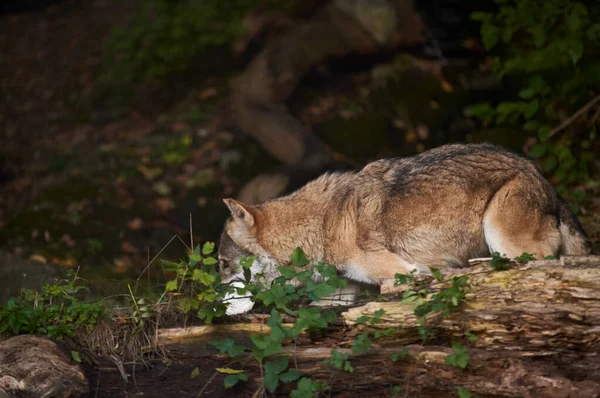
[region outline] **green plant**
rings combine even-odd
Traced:
[[[407,304],[415,302],[414,311],[419,320],[420,325],[419,332],[424,342],[432,336],[432,331],[427,325],[427,318],[432,315],[440,317],[446,316],[453,310],[457,308],[464,299],[466,295],[466,285],[468,281],[467,276],[456,276],[447,281],[443,280],[441,273],[437,268],[430,267],[431,272],[436,284],[446,283],[450,283],[449,287],[443,288],[434,293],[431,285],[426,284],[424,280],[415,278],[414,272],[408,275],[395,274],[395,286],[405,285],[409,288],[402,293],[402,303]]]
[[[459,342],[452,342],[451,344],[453,353],[449,355],[445,358],[445,363],[451,366],[456,367],[463,369],[467,367],[469,360],[469,356],[467,352],[467,346]]]
[[[414,314],[419,318],[419,333],[424,342],[432,337],[433,333],[426,323],[430,316],[444,317],[457,308],[464,301],[466,294],[467,276],[453,277],[449,280],[444,280],[439,269],[430,267],[434,282],[428,285],[422,280],[415,279],[414,272],[408,275],[396,274],[395,286],[404,285],[409,287],[402,295],[402,304],[414,303]],[[453,352],[444,359],[446,364],[464,369],[468,364],[469,358],[466,345],[459,342],[454,341],[451,343]],[[394,355],[392,359],[396,361],[401,355],[408,355],[406,347],[399,353]],[[465,335],[472,341],[476,340],[476,336],[465,330]],[[440,284],[447,285],[434,293],[432,287]]]
[[[268,334],[251,334],[252,350],[234,344],[235,340],[229,339],[212,343],[219,351],[233,358],[243,356],[247,356],[257,361],[260,365],[263,376],[262,380],[265,391],[274,392],[281,383],[297,382],[296,390],[292,391],[291,396],[309,396],[326,388],[325,384],[313,382],[309,377],[303,377],[296,365],[290,368],[290,358],[286,355],[282,355],[284,339],[292,339],[295,345],[300,334],[305,331],[312,333],[325,328],[337,318],[335,312],[332,308],[306,307],[309,302],[320,299],[335,292],[335,289],[345,286],[345,282],[338,277],[335,267],[320,262],[311,266],[302,249],[298,248],[289,256],[293,266],[277,267],[281,274],[266,288],[259,283],[250,283],[249,269],[252,264],[252,259],[245,259],[242,265],[245,270],[247,283],[244,288],[238,288],[238,295],[250,291],[257,302],[272,308],[267,325],[271,328]],[[326,362],[335,368],[342,368],[348,372],[352,369],[347,356],[334,351],[331,359]],[[296,320],[291,327],[283,325],[282,314],[294,316]],[[319,283],[314,279],[317,272],[320,277]],[[257,279],[261,281],[261,275],[257,275]],[[292,360],[296,364],[296,357]]]
[[[535,260],[536,259],[535,255],[529,254],[531,253],[524,252],[519,256],[515,258],[516,261],[520,263],[524,263]]]
[[[597,135],[597,113],[592,112],[587,120],[583,117],[599,103],[600,71],[600,3],[569,0],[496,0],[499,9],[495,12],[477,12],[472,14],[473,19],[481,22],[481,37],[485,49],[493,54],[491,61],[492,71],[499,79],[515,79],[520,88],[511,99],[495,105],[486,103],[471,107],[467,112],[487,124],[491,123],[520,126],[526,131],[536,135],[537,142],[529,151],[530,156],[539,160],[544,172],[551,176],[560,193],[571,201],[582,201],[585,192],[580,189],[567,189],[572,186],[590,182],[590,170],[594,156],[592,144]]]
[[[177,263],[164,260],[160,260],[165,270],[175,273],[175,278],[166,283],[165,292],[177,298],[177,303],[184,314],[192,310],[196,311],[196,316],[207,323],[211,323],[213,318],[225,315],[226,304],[220,301],[231,288],[220,283],[220,276],[215,267],[217,261],[212,254],[214,250],[214,243],[207,242],[201,247],[197,246],[188,258]]]
[[[504,271],[510,269],[514,263],[526,263],[532,261],[536,259],[535,255],[525,252],[511,260],[504,255],[497,252],[493,252],[490,264],[494,271]],[[547,256],[546,259],[549,259],[554,256]]]
[[[458,389],[458,397],[461,398],[471,398],[472,396],[471,392],[462,387],[459,386]]]
[[[335,350],[331,350],[331,357],[322,362],[329,365],[335,369],[344,371],[349,372],[353,372],[353,368],[349,360],[349,354],[343,354]]]
[[[78,284],[80,280],[75,273],[69,272],[66,279],[52,285],[45,285],[40,293],[24,289],[19,297],[9,299],[7,303],[0,305],[0,333],[5,335],[36,334],[45,334],[61,339],[66,336],[75,337],[77,331],[83,329],[90,331],[104,317],[105,313],[103,306],[97,303],[87,303],[79,301],[76,297],[77,293],[85,287]]]
[[[510,259],[504,256],[497,252],[493,252],[495,253],[492,253],[492,258],[490,262],[491,267],[496,271],[502,271],[510,269],[511,263]]]

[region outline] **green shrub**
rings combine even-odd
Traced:
[[[186,260],[182,260],[177,263],[163,260],[161,261],[165,270],[175,273],[175,278],[166,283],[165,292],[177,296],[176,303],[185,314],[194,309],[198,318],[203,320],[207,323],[211,323],[213,318],[223,316],[227,305],[221,301],[227,292],[232,289],[228,286],[220,283],[220,276],[215,266],[218,262],[213,254],[215,244],[207,241],[202,247],[197,246]]]
[[[79,279],[72,271],[66,279],[55,285],[45,285],[39,294],[30,290],[23,290],[21,295],[17,298],[10,298],[6,304],[0,305],[0,334],[11,336],[23,334],[39,334],[52,336],[61,339],[66,336],[73,337],[78,330],[85,328],[89,331],[104,317],[105,313],[102,304],[80,302],[75,295],[84,287],[76,284]]]
[[[500,79],[516,79],[519,89],[513,93],[515,99],[497,104],[484,103],[467,109],[469,114],[478,118],[487,124],[491,123],[518,126],[537,137],[537,142],[529,151],[530,156],[539,160],[544,172],[550,176],[562,194],[572,201],[580,201],[583,197],[583,191],[566,188],[590,181],[590,169],[594,157],[592,143],[597,136],[596,115],[586,119],[581,117],[562,124],[566,118],[594,99],[600,86],[600,2],[585,3],[571,0],[497,0],[498,12],[477,12],[472,14],[473,19],[481,22],[481,37],[485,49],[491,53],[492,72]]]

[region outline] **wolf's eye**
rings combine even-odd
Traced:
[[[225,259],[219,259],[219,264],[218,262],[219,268],[220,272],[221,271],[225,270],[229,268],[229,261]]]

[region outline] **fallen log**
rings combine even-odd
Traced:
[[[559,364],[554,361],[551,355],[541,355],[535,352],[502,352],[473,349],[469,350],[469,366],[465,370],[447,365],[444,360],[452,351],[447,347],[432,345],[408,345],[406,354],[396,361],[392,360],[393,353],[398,353],[399,349],[391,348],[374,348],[364,354],[353,356],[350,349],[337,348],[337,352],[350,355],[350,361],[353,371],[349,372],[334,369],[322,362],[331,357],[331,348],[319,347],[301,347],[287,353],[290,357],[290,364],[296,363],[302,372],[317,381],[326,382],[335,396],[373,396],[372,392],[395,386],[402,388],[399,396],[420,397],[456,397],[459,386],[479,396],[495,397],[555,398],[559,397],[594,398],[600,397],[600,381],[581,378],[581,375],[566,374]],[[256,360],[246,363],[246,370],[260,382],[260,370]]]
[[[334,336],[322,336],[312,340],[304,336],[301,342],[286,345],[284,354],[290,356],[290,363],[315,380],[328,383],[336,396],[354,396],[384,389],[392,385],[401,386],[403,395],[413,397],[456,397],[458,385],[478,395],[490,397],[600,397],[600,255],[531,262],[505,271],[493,272],[488,262],[469,269],[466,299],[460,308],[446,316],[430,315],[426,322],[435,335],[423,345],[418,331],[420,321],[414,314],[414,303],[403,304],[398,301],[374,302],[348,309],[340,314],[346,326],[336,331]],[[197,335],[200,341],[231,335],[240,341],[255,333],[269,333],[263,316],[247,316],[254,323],[226,325],[206,325],[183,336]],[[373,331],[378,328],[397,328],[396,333],[374,341],[368,353],[353,354],[350,347],[355,336],[367,330]],[[453,341],[459,341],[467,345],[468,364],[464,370],[445,363],[445,358],[453,352],[449,344]],[[351,373],[333,369],[322,362],[330,356],[333,349],[348,355],[353,368]],[[355,321],[363,315],[372,316],[380,309],[386,310],[380,323],[368,327]],[[244,367],[260,386],[260,366],[252,359]],[[161,332],[162,342],[182,342],[177,331]],[[201,356],[215,350],[206,343]],[[392,354],[401,352],[405,354],[396,361],[392,361]],[[477,337],[473,342],[465,337],[466,331]],[[439,283],[434,287],[441,288],[445,283]]]
[[[534,262],[502,272],[492,272],[487,264],[473,268],[469,275],[468,292],[462,308],[430,326],[451,337],[461,337],[467,330],[478,337],[473,346],[487,349],[573,351],[597,351],[600,347],[600,256],[585,256],[578,261],[574,259]],[[363,306],[352,308],[342,314],[347,325],[352,326],[358,317],[371,314],[383,308],[385,313],[377,327],[399,327],[406,331],[418,328],[418,318],[413,314],[413,305],[405,305],[395,302],[372,302]]]

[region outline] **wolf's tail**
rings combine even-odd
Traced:
[[[568,255],[586,255],[591,254],[591,244],[584,230],[576,217],[570,209],[567,202],[560,196],[558,196],[559,206],[559,217],[560,221],[559,228],[561,236],[561,254]]]

